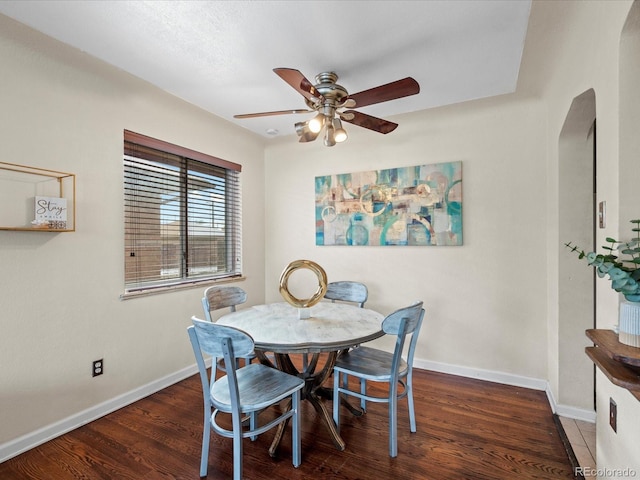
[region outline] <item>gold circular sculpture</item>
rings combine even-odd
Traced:
[[[303,308],[308,308],[318,303],[324,296],[327,290],[327,276],[325,271],[321,266],[314,262],[309,260],[295,260],[290,263],[283,271],[280,278],[280,285],[279,289],[281,294],[286,301],[294,307]],[[308,299],[298,299],[289,292],[288,287],[288,279],[293,272],[301,268],[305,268],[310,270],[315,273],[318,279],[318,288],[314,294]]]

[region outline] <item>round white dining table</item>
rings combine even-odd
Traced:
[[[244,331],[253,338],[257,358],[263,363],[286,372],[305,379],[305,387],[302,392],[302,398],[310,402],[323,420],[336,447],[344,451],[345,443],[339,434],[331,415],[324,405],[322,399],[331,397],[323,385],[330,376],[339,352],[383,336],[382,323],[384,316],[376,311],[344,303],[333,303],[323,301],[303,311],[285,302],[260,305],[238,310],[220,317],[216,323],[234,327]],[[279,427],[269,452],[271,456],[275,456],[276,450],[284,432],[284,422]],[[290,354],[312,354],[310,361],[305,357],[302,369],[298,368],[291,359]],[[325,360],[321,368],[317,368],[321,352]],[[274,363],[266,352],[273,352]],[[344,404],[356,413],[349,404]]]
[[[231,326],[243,330],[252,336],[257,349],[278,353],[313,353],[337,351],[375,339],[383,335],[381,324],[384,316],[376,311],[342,303],[321,302],[308,309],[309,318],[299,318],[299,309],[284,302],[254,306],[224,315],[216,323]]]

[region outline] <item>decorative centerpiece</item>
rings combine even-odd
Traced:
[[[602,278],[607,276],[611,282],[611,288],[623,295],[626,301],[621,302],[619,316],[619,342],[640,348],[640,219],[631,220],[635,238],[627,242],[622,242],[609,237],[606,238],[607,245],[601,247],[608,253],[600,254],[593,252],[588,253],[569,242],[564,245],[577,253],[579,259],[586,259],[587,263],[595,268],[598,277]],[[616,255],[617,251],[620,256]]]
[[[295,260],[288,265],[283,271],[280,278],[280,285],[279,290],[284,299],[291,305],[298,308],[299,319],[305,319],[310,318],[310,307],[318,303],[324,296],[327,290],[327,276],[325,271],[318,263],[308,260]],[[288,280],[291,274],[295,271],[302,268],[311,270],[318,277],[318,287],[315,293],[309,299],[300,299],[291,294],[288,287]]]

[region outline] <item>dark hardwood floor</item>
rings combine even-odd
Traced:
[[[269,457],[267,450],[274,432],[266,432],[254,442],[244,440],[244,478],[253,480],[292,479],[395,479],[472,480],[527,479],[561,479],[574,478],[571,465],[557,430],[544,392],[425,371],[415,370],[414,381],[418,433],[410,434],[405,400],[399,404],[398,458],[388,457],[387,405],[370,403],[366,415],[357,418],[342,409],[341,434],[348,445],[342,453],[334,447],[324,426],[311,406],[303,401],[302,465],[296,470],[291,463],[291,438],[289,430],[285,434],[276,459]],[[202,426],[202,394],[198,377],[193,376],[164,390],[0,464],[0,480],[128,479],[198,479]],[[212,433],[208,479],[232,478],[232,441]]]

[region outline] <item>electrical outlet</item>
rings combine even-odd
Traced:
[[[610,403],[609,422],[612,429],[617,433],[617,406],[615,401],[611,398],[610,399]]]
[[[104,363],[103,359],[101,359],[93,361],[92,366],[92,375],[93,377],[98,376],[103,374],[104,370]]]

